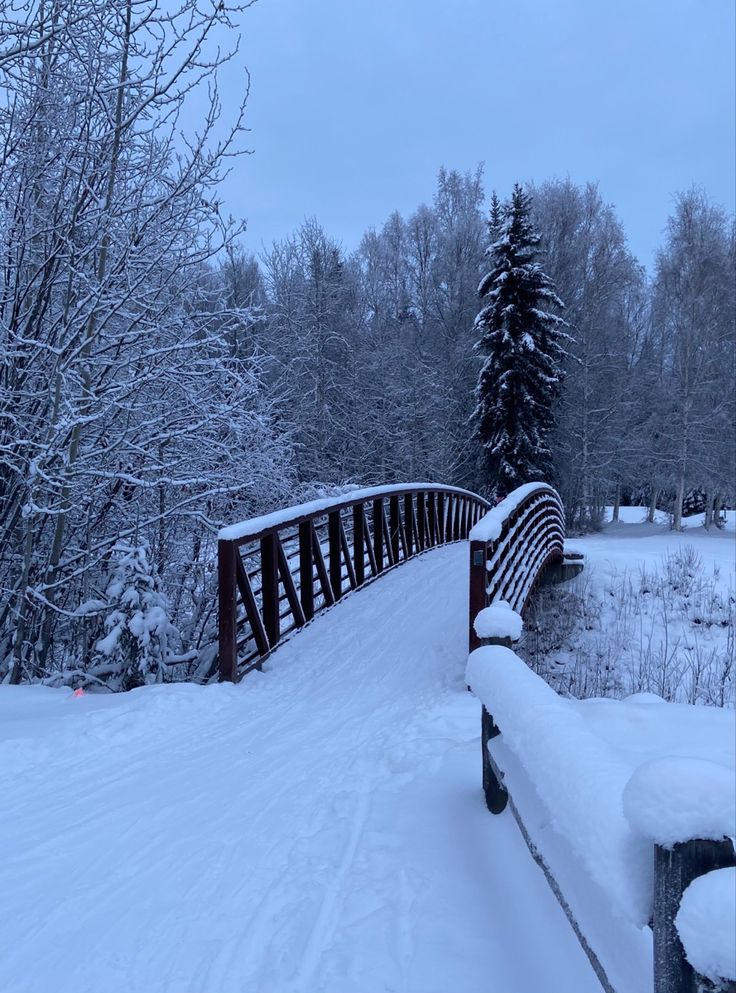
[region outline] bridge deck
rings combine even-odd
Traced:
[[[598,983],[508,812],[495,819],[486,813],[480,788],[478,705],[463,685],[467,632],[467,545],[431,551],[347,599],[278,651],[261,676],[256,672],[239,685],[153,687],[122,696],[72,698],[67,692],[9,686],[0,692],[0,789],[5,801],[0,826],[0,905],[3,921],[0,991],[68,993],[375,993],[385,990],[419,993],[600,993]]]

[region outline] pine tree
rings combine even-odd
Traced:
[[[121,540],[114,548],[110,580],[105,594],[109,611],[104,619],[105,636],[96,642],[95,651],[109,681],[114,682],[113,675],[123,690],[150,683],[163,681],[167,665],[176,660],[171,646],[179,633],[169,620],[169,605],[167,597],[160,588],[159,580],[150,557],[150,549],[146,540],[133,544]]]
[[[475,330],[481,334],[476,348],[486,356],[476,388],[476,406],[473,416],[476,437],[483,449],[482,482],[487,489],[502,497],[519,485],[537,479],[550,479],[552,472],[549,438],[553,423],[553,409],[560,392],[565,320],[547,311],[548,306],[559,308],[564,306],[538,262],[540,240],[530,221],[531,199],[517,183],[510,201],[504,205],[497,237],[486,252],[491,267],[479,285],[479,296],[485,303],[475,321]],[[489,230],[492,238],[498,222],[492,215]]]

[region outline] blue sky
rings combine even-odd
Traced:
[[[736,4],[729,0],[422,0],[261,0],[243,16],[242,58],[253,76],[248,118],[252,155],[240,161],[222,191],[227,210],[250,221],[244,246],[254,251],[295,229],[306,216],[313,215],[350,251],[368,226],[380,226],[394,208],[405,214],[432,197],[438,167],[470,169],[484,161],[486,189],[506,194],[515,181],[569,175],[574,181],[598,180],[604,198],[617,206],[635,253],[650,266],[672,204],[672,193],[696,183],[731,212],[734,208],[734,64]],[[231,67],[223,79],[225,104],[242,86],[242,77]]]

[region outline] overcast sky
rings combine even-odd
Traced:
[[[250,222],[244,245],[254,251],[295,229],[306,216],[316,215],[328,232],[351,251],[369,226],[379,227],[394,208],[407,215],[419,204],[431,200],[439,166],[467,170],[485,162],[485,188],[506,195],[515,181],[569,175],[575,181],[598,180],[604,198],[617,206],[636,256],[650,266],[676,191],[699,183],[713,199],[734,210],[734,73],[736,30],[734,0],[356,0],[260,0],[243,18],[243,57],[253,76],[248,118],[253,155],[241,161],[223,190],[226,208]],[[224,80],[226,88],[238,88],[241,80],[231,69]]]

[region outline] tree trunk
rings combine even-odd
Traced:
[[[708,530],[713,523],[713,508],[714,502],[710,493],[706,493],[705,497],[704,524],[705,529]]]
[[[646,518],[647,522],[654,523],[659,491],[653,484]]]
[[[721,493],[717,493],[714,498],[713,513],[713,518],[715,523],[718,528],[722,528],[725,526],[725,522],[721,520],[721,515],[723,504],[723,496]]]
[[[612,522],[619,522],[621,493],[621,485],[619,480],[616,485],[613,507],[612,518]]]
[[[682,510],[685,491],[685,478],[684,469],[680,472],[673,511],[673,529],[677,531],[682,531]]]

